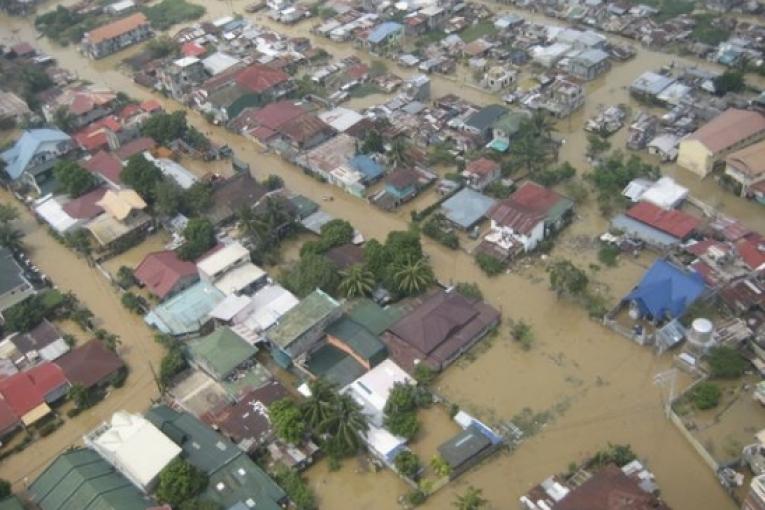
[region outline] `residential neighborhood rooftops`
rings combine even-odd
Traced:
[[[190,334],[198,331],[206,321],[210,311],[226,296],[209,282],[201,281],[156,306],[144,319],[148,324],[167,334],[178,335]]]
[[[488,437],[473,427],[468,427],[458,434],[438,447],[438,451],[440,455],[449,465],[453,469],[457,469],[473,458],[482,451],[491,446],[491,442]]]
[[[143,25],[148,24],[148,20],[143,13],[139,12],[126,17],[107,24],[85,33],[85,37],[91,43],[96,44],[106,40],[113,39],[129,32]]]
[[[373,301],[367,298],[361,298],[350,303],[346,312],[351,319],[360,324],[370,332],[375,335],[381,334],[400,318],[401,313],[392,308],[383,308]]]
[[[387,21],[376,26],[369,34],[367,40],[369,43],[376,44],[383,42],[391,35],[403,30],[403,25],[397,22]]]
[[[282,71],[262,64],[253,64],[241,70],[237,75],[235,79],[237,84],[251,92],[256,93],[262,93],[276,86],[289,80],[289,75]]]
[[[68,381],[73,384],[80,384],[86,388],[90,388],[103,382],[125,366],[119,355],[106,348],[101,340],[93,339],[76,347],[56,360],[56,364],[62,369]]]
[[[37,153],[41,146],[48,144],[56,144],[69,142],[71,139],[69,135],[57,129],[43,128],[37,129],[26,130],[16,142],[13,146],[0,154],[0,158],[4,160],[6,164],[5,170],[12,180],[18,179],[22,174]]]
[[[231,265],[243,259],[249,260],[249,251],[240,242],[233,242],[222,247],[222,248],[211,253],[197,262],[197,267],[202,273],[212,277],[217,276],[224,270],[231,267]]]
[[[102,208],[110,216],[117,220],[122,221],[126,219],[133,210],[144,210],[147,206],[146,202],[142,199],[138,193],[131,189],[125,189],[116,191],[111,190],[107,190],[102,197],[96,204]]]
[[[385,346],[377,336],[347,316],[343,316],[332,324],[326,330],[326,334],[336,338],[352,349],[361,359],[378,361],[384,359],[386,350]]]
[[[634,302],[643,314],[656,320],[680,317],[693,302],[702,295],[705,289],[704,279],[697,272],[687,272],[663,260],[657,260],[644,275],[640,282],[623,300]]]
[[[552,190],[533,182],[529,181],[520,186],[511,196],[504,200],[497,202],[489,212],[489,217],[498,224],[511,228],[516,232],[523,234],[527,234],[540,222],[549,216],[553,210],[564,204],[570,204],[571,201]]]
[[[763,141],[732,153],[726,159],[727,164],[734,168],[737,172],[741,173],[750,179],[756,179],[765,174],[765,141]]]
[[[758,112],[754,111],[730,108],[707,123],[690,135],[686,140],[695,140],[701,143],[714,154],[721,152],[752,136],[765,131],[765,116]]]
[[[174,250],[163,250],[156,252],[149,253],[137,267],[134,271],[134,277],[154,295],[162,299],[174,290],[180,281],[186,278],[193,278],[197,273],[197,267],[193,262],[180,259]]]
[[[469,229],[484,218],[495,203],[495,200],[485,195],[470,188],[464,188],[445,201],[441,206],[442,211],[447,219],[458,226],[463,229]]]
[[[573,489],[554,506],[555,510],[613,510],[615,501],[625,502],[620,506],[634,510],[669,510],[668,506],[655,496],[643,490],[637,481],[627,475],[615,465],[610,464],[593,474],[592,477]]]
[[[224,378],[238,367],[251,358],[257,353],[257,349],[249,344],[229,328],[224,327],[217,329],[208,335],[189,342],[188,347],[191,357],[198,363],[203,366],[205,370],[211,372],[212,377]]]
[[[276,130],[287,123],[306,114],[305,108],[290,100],[284,100],[271,103],[253,112],[252,117],[258,124],[272,130]]]
[[[392,360],[387,359],[363,375],[341,390],[344,393],[350,393],[357,402],[364,407],[364,412],[376,426],[382,426],[383,412],[386,403],[391,391],[396,383],[415,384],[415,380]]]
[[[213,191],[213,205],[211,209],[208,213],[208,217],[215,223],[222,223],[236,215],[243,208],[251,208],[262,198],[268,193],[267,189],[256,182],[249,172],[241,172],[234,176],[217,185]]]
[[[121,160],[124,161],[135,155],[140,154],[153,149],[158,145],[151,137],[140,137],[125,144],[115,151],[116,156]]]
[[[322,291],[317,289],[303,299],[300,303],[284,314],[278,324],[268,332],[269,340],[284,349],[288,346],[319,321],[332,314],[341,305],[330,296]]]
[[[642,202],[635,205],[626,212],[626,216],[639,221],[679,239],[685,239],[700,226],[701,221],[697,218],[681,211],[673,210],[668,211],[648,202]]]

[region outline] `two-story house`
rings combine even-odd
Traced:
[[[40,191],[40,185],[52,178],[52,169],[57,160],[74,150],[74,144],[70,136],[60,130],[44,128],[25,131],[13,146],[0,154],[0,158],[5,162],[5,172],[10,180],[17,184],[27,184]]]
[[[149,21],[143,13],[138,12],[129,16],[101,26],[84,34],[81,44],[81,50],[84,54],[93,59],[99,59],[150,38],[152,34]]]

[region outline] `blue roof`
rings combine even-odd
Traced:
[[[478,222],[486,215],[488,211],[494,204],[495,200],[472,189],[468,188],[464,188],[448,199],[442,204],[441,208],[447,219],[464,229],[468,229]]]
[[[208,315],[216,305],[224,299],[224,294],[208,282],[201,281],[158,305],[144,318],[145,322],[167,334],[178,336],[196,332],[208,321]]]
[[[48,143],[57,143],[70,141],[70,136],[60,130],[44,128],[25,131],[14,146],[0,154],[0,157],[6,162],[6,171],[10,177],[14,180],[18,179],[23,173],[32,159],[37,153],[41,145]]]
[[[366,181],[372,181],[382,176],[384,171],[383,167],[368,156],[361,154],[363,155],[358,155],[352,158],[349,162],[352,168],[364,175]]]
[[[368,36],[368,42],[374,44],[381,43],[391,35],[402,30],[404,25],[396,22],[388,21],[382,23],[374,28]]]
[[[635,302],[643,315],[649,318],[659,320],[667,318],[676,318],[682,316],[690,305],[704,293],[705,286],[701,275],[695,272],[687,272],[675,266],[664,260],[657,260],[647,271],[638,285],[626,296],[624,300]]]

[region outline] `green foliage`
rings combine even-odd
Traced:
[[[350,243],[353,240],[354,232],[353,226],[347,221],[339,219],[334,219],[322,226],[319,241],[305,243],[301,249],[301,255],[309,253],[322,254],[335,247]]]
[[[138,296],[130,292],[124,292],[121,298],[121,302],[123,306],[131,312],[137,314],[141,314],[143,311],[141,302]]]
[[[565,162],[558,166],[544,169],[531,176],[532,180],[543,186],[550,187],[566,181],[572,178],[576,175],[576,170],[569,162]]]
[[[44,306],[42,297],[39,294],[31,296],[8,309],[3,314],[5,322],[4,329],[9,332],[25,332],[29,331],[38,325],[46,316],[50,314],[50,310]]]
[[[206,489],[208,483],[208,479],[206,474],[195,467],[187,461],[179,457],[170,462],[162,471],[159,476],[159,480],[155,494],[158,501],[162,503],[168,503],[174,507],[179,507],[185,502],[193,499],[200,494]]]
[[[75,383],[68,389],[68,398],[73,401],[77,409],[82,410],[89,408],[95,403],[91,392],[81,384]]]
[[[361,154],[384,153],[384,146],[383,139],[380,133],[376,129],[372,129],[367,132],[360,150]]]
[[[150,40],[145,46],[153,58],[164,58],[179,54],[179,45],[171,38],[165,35]]]
[[[500,181],[495,181],[486,186],[483,191],[484,194],[493,198],[501,200],[507,198],[514,190],[513,186],[508,186],[504,184]]]
[[[80,229],[67,232],[64,236],[64,242],[67,247],[87,257],[89,257],[92,251],[91,239],[86,229]]]
[[[531,325],[521,320],[513,324],[510,331],[512,338],[521,345],[524,350],[530,350],[534,341],[534,334]]]
[[[9,204],[0,203],[0,223],[9,223],[18,219],[19,215],[18,210],[13,206]]]
[[[476,262],[484,273],[489,276],[494,276],[504,272],[506,269],[506,263],[486,253],[477,253],[475,257]]]
[[[720,346],[710,350],[707,360],[710,368],[711,375],[716,378],[730,379],[734,379],[742,376],[748,366],[747,360],[736,349],[725,346]]]
[[[185,0],[164,0],[150,6],[145,6],[142,10],[149,20],[153,28],[160,31],[166,30],[175,24],[196,20],[204,15],[206,11],[205,8],[199,5],[190,3]]]
[[[148,203],[153,203],[155,191],[157,184],[163,180],[163,176],[161,172],[153,163],[149,161],[142,154],[138,154],[131,157],[119,176],[122,182],[132,188]]]
[[[72,198],[76,198],[91,190],[98,184],[98,180],[95,175],[82,168],[75,162],[67,160],[60,160],[54,165],[53,169],[54,175],[60,185],[62,190]]]
[[[695,406],[700,410],[712,409],[718,405],[721,397],[721,390],[718,385],[710,382],[702,382],[695,386],[691,392],[690,397]]]
[[[179,213],[182,209],[184,204],[184,190],[172,179],[163,178],[155,183],[153,190],[151,192],[151,200],[153,204],[154,213],[164,217],[172,217]]]
[[[269,191],[273,191],[278,189],[282,189],[284,186],[284,181],[281,177],[277,175],[271,174],[265,179],[264,184]]]
[[[196,499],[190,499],[183,502],[177,510],[223,510],[220,504],[210,500]]]
[[[128,289],[135,285],[137,281],[131,268],[123,265],[118,270],[116,276],[116,280],[119,286],[124,289]]]
[[[451,473],[451,467],[448,463],[444,458],[437,454],[431,459],[430,465],[436,475],[440,477],[448,477]]]
[[[394,464],[397,470],[403,475],[415,481],[421,468],[421,464],[420,460],[416,454],[409,450],[403,450],[394,458]]]
[[[410,296],[419,294],[423,292],[436,281],[431,266],[425,258],[416,259],[410,258],[406,260],[393,263],[393,280],[397,291],[403,295]]]
[[[438,213],[430,217],[425,223],[422,228],[422,232],[427,236],[435,240],[441,244],[453,250],[459,248],[459,239],[447,219],[442,214]]]
[[[476,283],[472,282],[460,282],[455,285],[457,291],[465,297],[469,299],[481,300],[484,297],[480,288]]]
[[[158,144],[167,144],[179,138],[184,138],[189,128],[187,124],[186,113],[181,110],[171,113],[161,112],[150,117],[143,125],[141,129],[143,135],[153,138]]]
[[[285,491],[298,510],[316,510],[318,507],[315,497],[309,486],[297,471],[282,467],[275,472],[275,480]]]
[[[364,266],[357,264],[340,273],[342,279],[338,287],[339,292],[347,298],[359,297],[368,295],[373,291],[375,284],[374,274]]]
[[[211,248],[216,244],[215,231],[214,227],[208,219],[204,218],[191,218],[183,232],[184,242],[177,250],[178,256],[183,260],[195,260]]]
[[[595,166],[593,171],[586,176],[598,194],[598,199],[602,214],[610,216],[613,208],[621,203],[622,198],[621,192],[628,183],[637,178],[657,179],[660,175],[658,168],[644,162],[634,154],[626,159],[621,151],[615,151]]]
[[[694,16],[696,24],[691,33],[691,38],[699,42],[712,46],[716,46],[728,40],[730,36],[730,30],[718,24],[720,20],[713,14],[702,14]]]
[[[269,407],[269,414],[271,422],[275,432],[280,438],[289,443],[296,444],[301,443],[306,434],[307,426],[300,409],[294,401],[288,398],[284,398],[272,403]]]
[[[410,142],[404,136],[398,136],[390,143],[390,149],[387,153],[388,158],[393,168],[404,166],[410,162],[410,155],[409,151],[410,147]]]
[[[421,385],[426,387],[430,385],[435,379],[438,373],[424,363],[419,363],[415,366],[414,373],[414,377],[417,382]]]
[[[366,416],[363,412],[362,408],[348,393],[336,396],[331,402],[326,418],[319,424],[316,432],[329,435],[329,439],[325,443],[325,449],[331,457],[339,457],[353,455],[358,452],[363,443],[361,437],[369,428]]]
[[[432,397],[429,392],[425,391],[414,385],[402,383],[396,383],[391,390],[387,401],[384,408],[384,426],[392,433],[411,440],[419,430],[419,423],[417,419],[416,412],[418,408],[429,405],[432,401]]]
[[[489,501],[482,497],[482,490],[469,485],[463,494],[459,495],[452,505],[459,510],[479,510],[486,507]]]
[[[743,71],[734,70],[736,71],[728,70],[722,74],[714,78],[713,82],[715,90],[715,94],[719,96],[723,96],[730,92],[738,93],[743,91],[746,87]]]
[[[603,243],[600,247],[598,253],[598,260],[607,266],[611,267],[615,267],[618,262],[618,256],[620,255],[621,251],[618,246],[608,243]]]
[[[187,367],[187,363],[183,355],[181,347],[176,345],[169,349],[162,359],[160,364],[159,381],[161,387],[165,388],[170,385],[173,378]]]
[[[322,255],[310,253],[301,257],[297,264],[288,271],[282,274],[282,284],[289,290],[298,296],[304,297],[318,288],[323,290],[328,293],[334,294],[338,287],[340,277],[334,266],[327,258]]]
[[[485,36],[489,36],[494,34],[498,31],[492,22],[482,22],[480,23],[472,24],[466,28],[460,33],[460,37],[467,43],[473,42],[473,41]]]
[[[583,294],[589,284],[589,280],[585,272],[578,268],[571,262],[567,260],[560,260],[553,263],[548,269],[551,288],[559,295],[568,294],[572,296],[579,296]]]
[[[422,505],[427,499],[427,494],[422,490],[418,488],[406,494],[405,499],[410,506],[415,507]]]
[[[10,482],[4,479],[0,479],[0,500],[7,498],[11,495],[12,491]]]
[[[615,445],[609,442],[606,448],[596,453],[587,463],[587,467],[592,468],[600,468],[610,464],[614,464],[621,467],[637,459],[629,444],[622,445],[618,444]]]
[[[42,33],[57,43],[64,46],[79,43],[84,33],[89,30],[97,26],[103,19],[92,15],[88,16],[62,6],[58,5],[56,9],[35,17],[35,27]]]

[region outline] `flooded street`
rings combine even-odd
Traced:
[[[509,419],[526,407],[551,414],[548,426],[511,455],[501,454],[436,494],[422,508],[443,510],[468,483],[480,487],[495,509],[517,508],[517,498],[538,482],[595,452],[608,442],[629,443],[655,473],[666,500],[676,510],[723,510],[735,508],[699,457],[662,414],[662,391],[652,383],[654,375],[670,367],[670,357],[657,358],[652,352],[631,343],[588,319],[582,308],[557,299],[547,286],[547,277],[539,265],[494,278],[486,278],[466,252],[449,250],[423,237],[423,242],[441,282],[476,281],[487,299],[509,319],[521,319],[532,325],[536,341],[530,352],[511,342],[506,324],[488,348],[472,361],[462,361],[449,369],[436,382],[438,391],[477,415],[490,420]],[[156,393],[149,366],[161,358],[161,351],[140,319],[123,309],[117,296],[104,277],[51,238],[26,214],[22,223],[33,260],[62,288],[76,293],[103,322],[103,326],[123,338],[121,352],[132,369],[128,384],[89,412],[71,421],[61,430],[0,465],[0,477],[18,481],[36,472],[59,452],[117,409],[143,410]],[[257,179],[278,173],[291,189],[321,203],[330,214],[349,220],[367,238],[383,238],[390,231],[408,228],[408,209],[386,214],[330,185],[317,185],[317,181],[271,154],[263,154],[249,141],[206,123],[198,113],[188,114],[191,122],[219,143],[228,143],[251,167]],[[636,58],[624,64],[615,64],[611,73],[587,86],[588,100],[583,109],[557,126],[566,140],[560,160],[571,162],[582,175],[590,169],[585,159],[586,137],[581,124],[604,105],[628,104],[635,112],[639,106],[630,99],[626,88],[640,73],[683,59],[640,49]],[[347,460],[340,472],[329,472],[325,461],[306,472],[323,508],[335,510],[381,510],[395,508],[395,499],[409,489],[389,471],[364,474],[354,460]],[[36,33],[27,20],[0,18],[0,43],[30,41],[59,60],[60,66],[77,71],[80,77],[142,99],[154,96],[115,68],[127,52],[92,63],[72,49],[53,46],[46,38],[34,41]],[[765,231],[765,219],[761,207],[722,191],[710,178],[702,182],[685,171],[669,166],[662,168],[701,197],[754,228]],[[577,209],[578,220],[562,234],[553,255],[566,257],[586,266],[597,262],[596,249],[579,249],[578,239],[591,239],[602,232],[607,223],[591,203]],[[647,260],[622,261],[619,267],[601,270],[593,277],[607,284],[615,301],[637,281]],[[282,32],[307,37],[337,57],[355,55],[369,63],[370,57],[349,44],[335,44],[308,33],[315,19],[287,28],[258,15],[255,20]],[[433,74],[432,96],[455,93],[479,104],[499,101],[495,96]],[[201,2],[208,10],[208,18],[230,13],[231,2]],[[348,103],[357,109],[385,97],[374,95]],[[624,129],[612,138],[613,147],[624,147]],[[179,104],[157,97],[168,111],[180,109]],[[389,69],[403,76],[414,74],[388,62]],[[293,258],[299,247],[291,243],[285,259]],[[437,441],[423,440],[423,450],[432,450]],[[335,200],[322,203],[321,196],[332,195]],[[245,2],[239,1],[233,5],[241,13]],[[757,430],[765,425],[764,421],[750,425]],[[439,430],[432,433],[439,439],[445,435]],[[412,206],[421,209],[424,205],[416,200]],[[429,423],[441,423],[439,417],[424,422]]]

